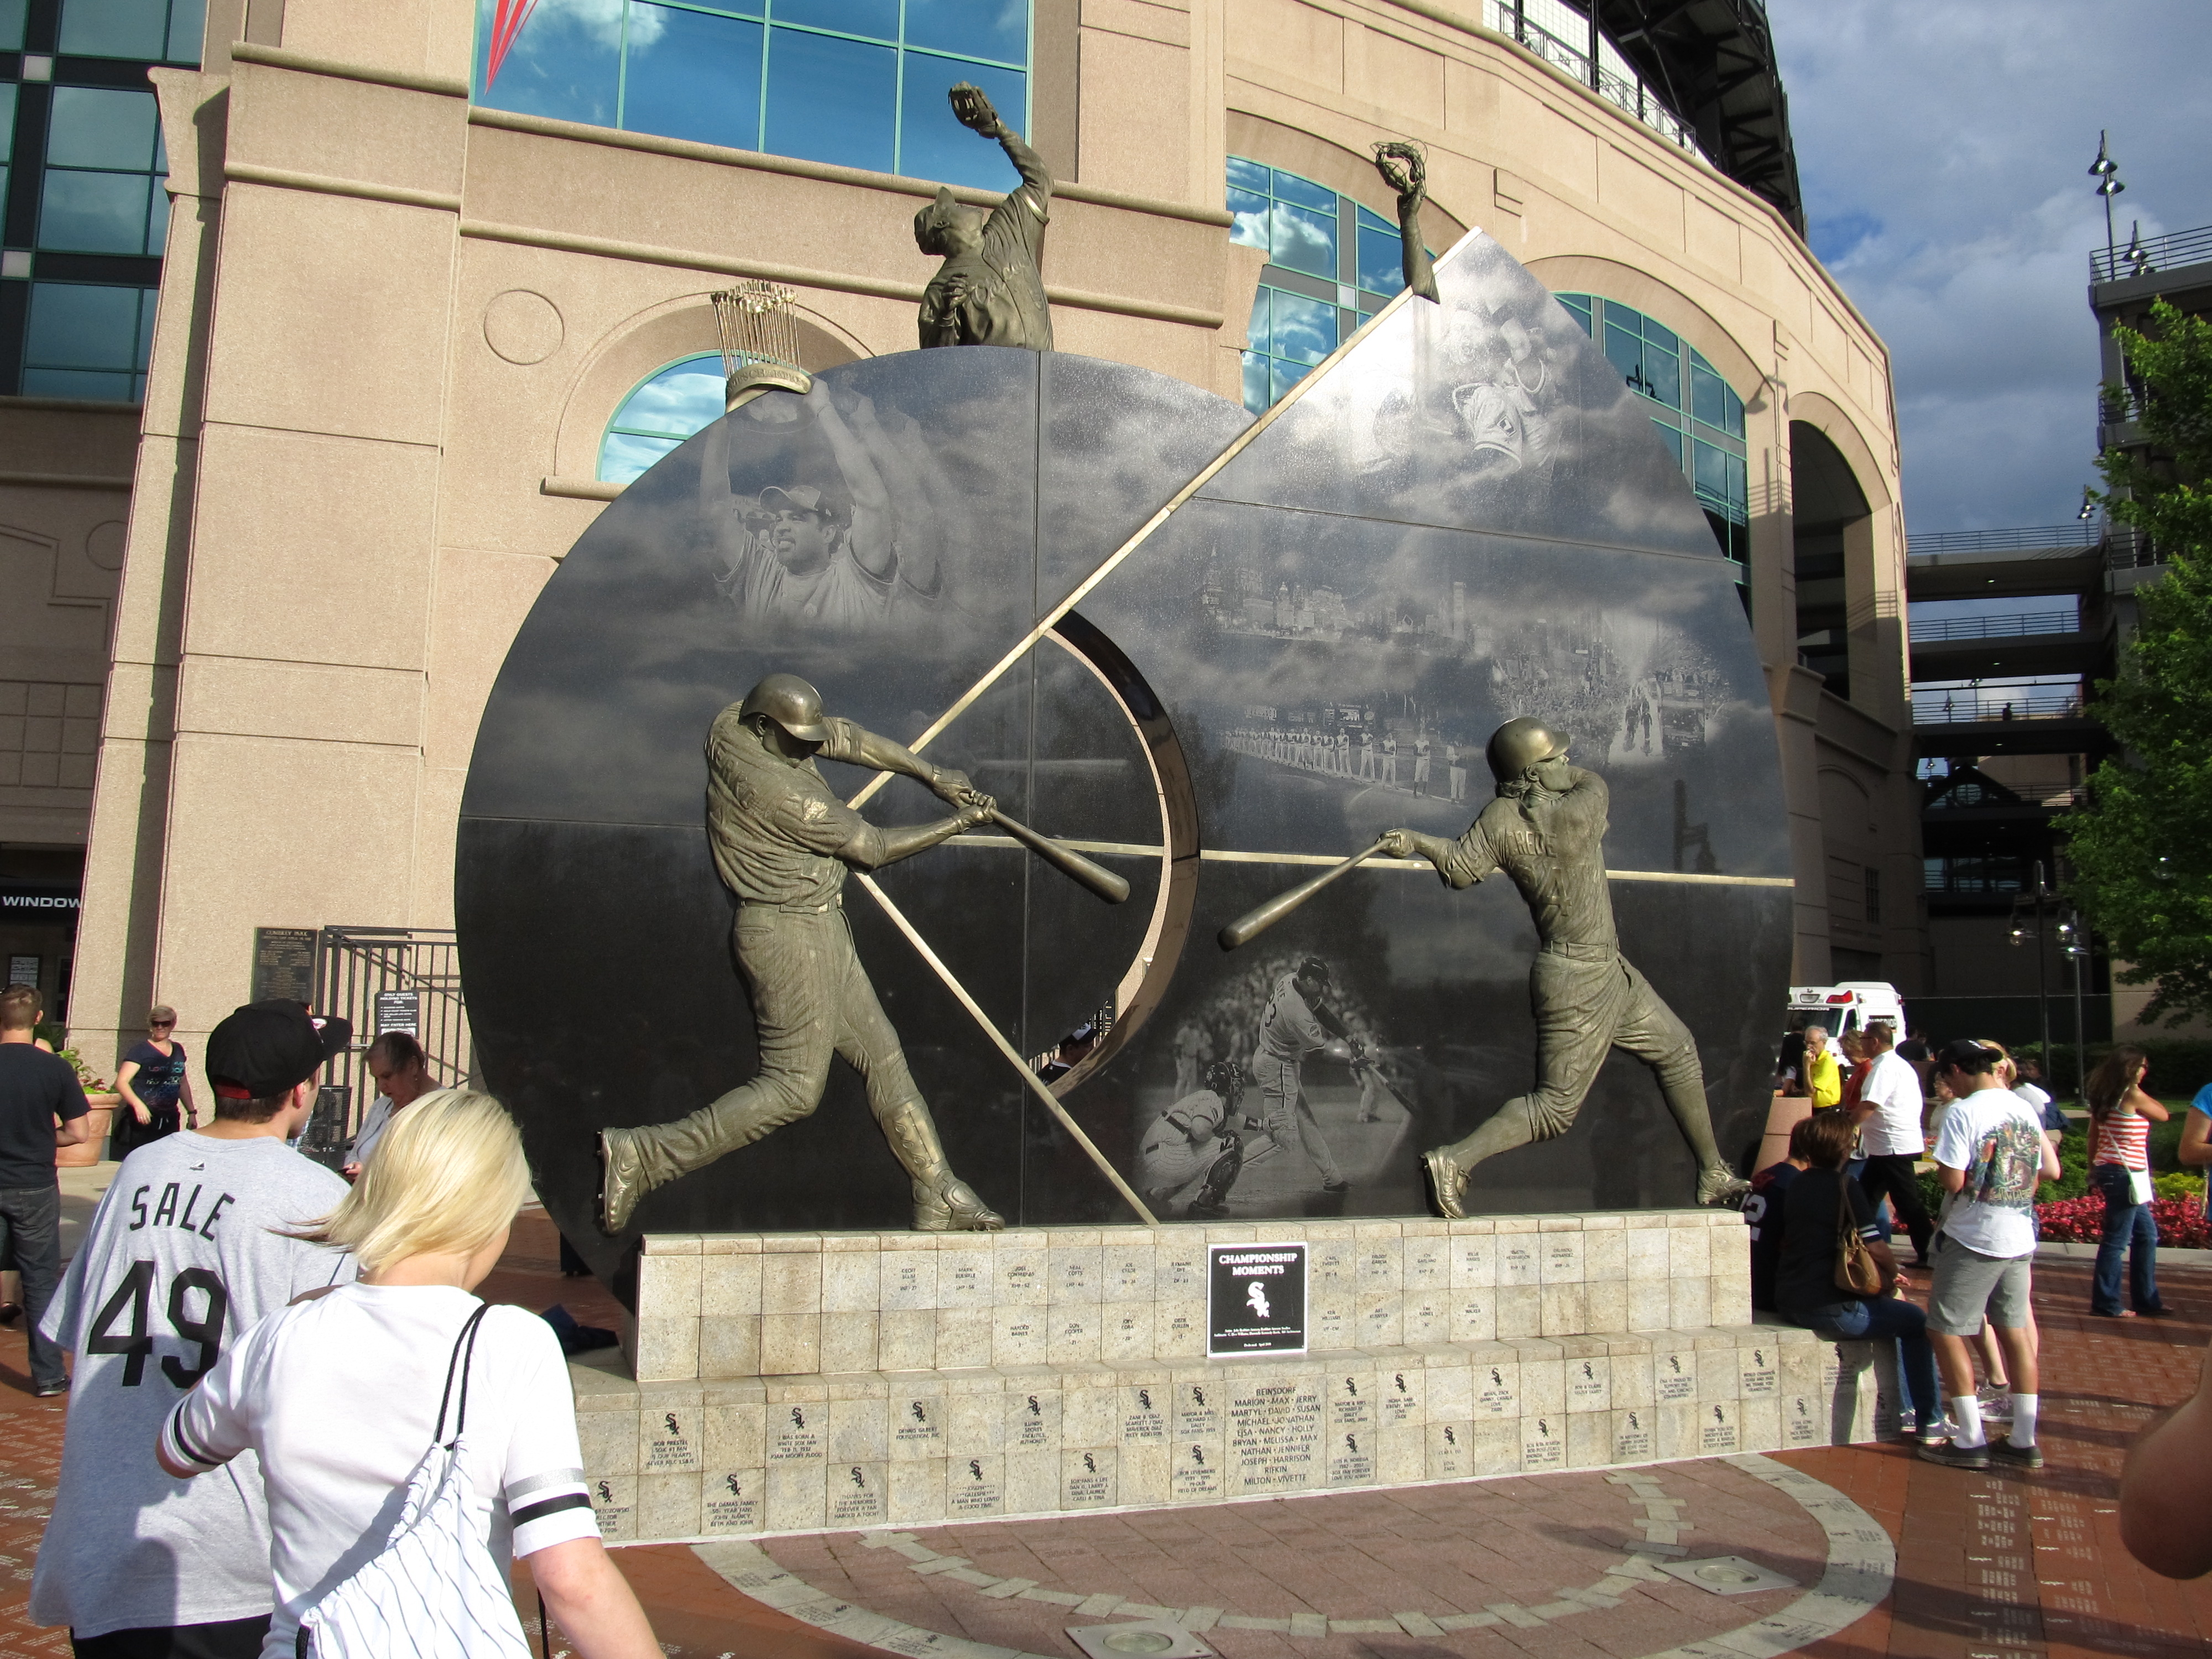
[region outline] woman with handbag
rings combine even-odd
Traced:
[[[1811,1165],[1791,1186],[1775,1279],[1777,1310],[1784,1318],[1832,1341],[1894,1339],[1901,1372],[1921,1439],[1930,1443],[1942,1438],[1942,1411],[1934,1361],[1921,1309],[1893,1295],[1898,1275],[1896,1261],[1875,1227],[1873,1206],[1844,1168],[1852,1147],[1856,1130],[1842,1112],[1821,1114],[1803,1126],[1803,1152]]]
[[[2150,1122],[2167,1121],[2169,1111],[2140,1086],[2148,1062],[2142,1048],[2119,1044],[2088,1073],[2082,1091],[2092,1118],[2089,1131],[2090,1182],[2106,1205],[2093,1282],[2091,1311],[2100,1316],[2121,1318],[2166,1314],[2154,1279],[2158,1228],[2150,1207],[2153,1192],[2148,1142]],[[2124,1255],[2128,1261],[2130,1308],[2121,1306],[2121,1266]]]
[[[531,1182],[518,1132],[504,1108],[489,1096],[448,1089],[423,1097],[394,1121],[358,1183],[332,1212],[300,1236],[354,1253],[362,1271],[358,1283],[312,1293],[258,1322],[227,1352],[167,1419],[157,1455],[173,1477],[200,1475],[250,1449],[258,1454],[270,1518],[276,1607],[262,1659],[393,1659],[418,1654],[530,1659],[507,1578],[510,1556],[526,1557],[538,1592],[583,1659],[658,1659],[660,1650],[634,1594],[604,1549],[586,1491],[567,1369],[551,1326],[520,1308],[485,1304],[471,1292],[497,1261]]]

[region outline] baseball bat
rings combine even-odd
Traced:
[[[1379,838],[1370,846],[1326,871],[1262,902],[1222,928],[1217,938],[1224,951],[1234,951],[1279,921],[1324,888],[1382,850],[1386,842]]]
[[[1132,889],[1128,881],[1066,845],[1043,836],[994,808],[989,813],[990,819],[1014,838],[1109,903],[1119,904],[1127,898]]]

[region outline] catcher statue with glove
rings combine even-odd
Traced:
[[[941,256],[943,264],[925,290],[919,316],[920,346],[996,345],[1047,351],[1054,349],[1050,315],[1041,274],[1042,252],[1054,181],[1040,157],[1001,119],[981,89],[964,82],[949,89],[955,117],[973,131],[999,143],[1024,182],[988,212],[959,203],[945,187],[915,216],[915,235],[922,253]]]

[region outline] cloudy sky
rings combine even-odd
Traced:
[[[2087,252],[2105,240],[2102,206],[2086,173],[2105,127],[2128,189],[2114,204],[2120,245],[2137,218],[2146,236],[2212,224],[2212,76],[2205,68],[2212,9],[2191,0],[1767,0],[1786,87],[1813,246],[1890,347],[1898,390],[1908,529],[1936,532],[2070,521],[2092,471],[2098,362],[2094,322],[2087,307]]]

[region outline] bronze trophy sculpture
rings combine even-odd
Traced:
[[[1054,181],[1040,157],[1003,122],[981,89],[963,82],[948,93],[957,119],[981,136],[998,141],[1024,182],[988,212],[957,202],[947,187],[915,216],[915,236],[920,251],[944,259],[923,295],[919,321],[921,346],[995,345],[1048,351],[1054,349],[1050,316],[1041,272],[1042,252]]]
[[[1425,162],[1420,147],[1409,142],[1391,140],[1374,146],[1376,167],[1382,179],[1396,193],[1401,240],[1401,269],[1406,286],[1419,297],[1440,304],[1431,258],[1421,238],[1419,211],[1425,198]]]
[[[1382,836],[1377,850],[1395,858],[1427,857],[1448,886],[1462,890],[1503,869],[1527,902],[1541,943],[1530,972],[1530,994],[1538,1030],[1538,1087],[1509,1102],[1465,1139],[1424,1154],[1437,1208],[1447,1218],[1461,1218],[1468,1170],[1488,1157],[1565,1133],[1590,1089],[1609,1048],[1619,1046],[1651,1066],[1672,1115],[1700,1164],[1697,1201],[1715,1206],[1739,1201],[1749,1188],[1724,1162],[1715,1142],[1695,1042],[1686,1027],[1619,951],[1602,849],[1607,819],[1607,787],[1597,775],[1567,764],[1567,737],[1534,718],[1510,719],[1492,735],[1486,751],[1498,796],[1456,841],[1396,828]]]
[[[601,1227],[619,1233],[645,1194],[813,1112],[821,1101],[834,1054],[863,1075],[872,1112],[912,1182],[917,1231],[995,1231],[1005,1224],[948,1165],[932,1116],[912,1079],[899,1041],[856,954],[841,899],[848,866],[869,871],[922,852],[994,817],[996,806],[959,771],[932,765],[895,742],[824,714],[819,692],[794,675],[770,674],[714,720],[706,744],[709,775],[706,826],[718,873],[739,902],[733,928],[734,950],[752,1000],[760,1058],[758,1075],[686,1117],[671,1123],[599,1130]],[[838,799],[813,763],[816,755],[916,778],[957,810],[952,817],[918,826],[880,828]]]

